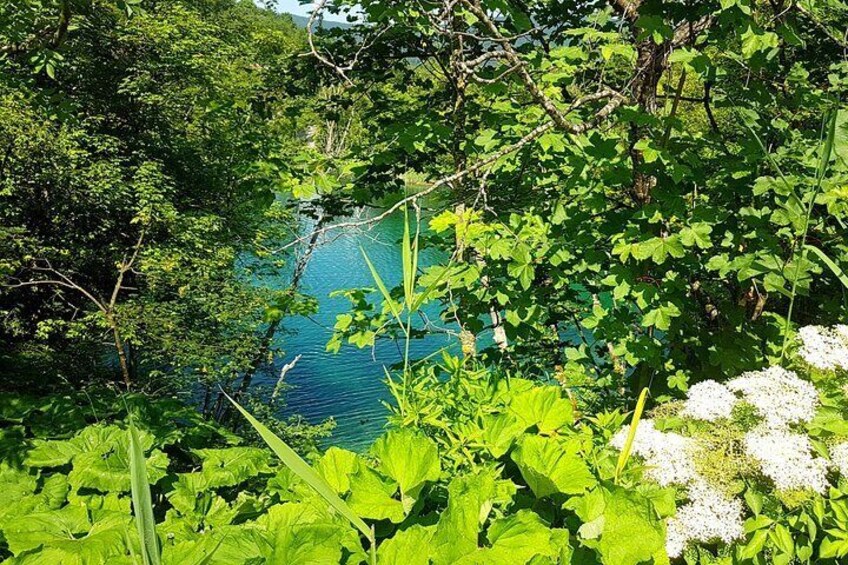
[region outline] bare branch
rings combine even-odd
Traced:
[[[548,131],[557,127],[556,123],[551,120],[538,126],[516,142],[477,162],[474,165],[441,178],[426,188],[402,199],[378,215],[367,219],[344,222],[322,227],[279,248],[278,251],[282,251],[333,230],[369,226],[373,226],[410,203],[414,203],[444,186],[450,185],[467,176],[477,172],[494,163],[505,156],[519,150]],[[574,101],[565,112],[568,113],[592,101],[609,99],[608,103],[602,108],[588,121],[577,123],[565,122],[563,129],[569,133],[578,134],[583,133],[595,127],[610,116],[609,115],[626,100],[621,94],[610,89],[605,89],[599,92],[582,97]]]
[[[505,56],[514,67],[518,75],[533,98],[546,112],[559,129],[568,130],[570,126],[563,113],[559,110],[551,99],[543,93],[527,70],[525,62],[510,42],[506,40],[496,25],[476,0],[462,0],[468,9],[487,27],[492,34],[494,39],[501,45]]]

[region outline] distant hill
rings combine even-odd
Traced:
[[[344,22],[331,21],[324,19],[321,25],[327,29],[338,28],[350,28],[351,24]],[[307,24],[309,19],[308,17],[291,14],[289,14],[293,20],[296,25],[300,27],[305,28]]]

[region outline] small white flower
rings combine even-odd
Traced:
[[[842,476],[848,478],[848,441],[833,445],[830,449],[830,455],[833,466],[837,469]]]
[[[819,493],[826,492],[828,485],[826,477],[828,464],[823,458],[813,457],[810,439],[805,435],[788,431],[765,428],[758,428],[746,434],[744,442],[746,453],[759,463],[762,473],[773,481],[778,490],[786,490],[809,489]]]
[[[691,456],[694,445],[693,440],[672,432],[663,432],[656,429],[653,420],[647,419],[639,422],[631,451],[644,459],[647,467],[646,476],[663,486],[674,484],[686,484],[696,476],[696,470]],[[621,429],[612,439],[610,444],[620,450],[624,447],[630,428],[629,426]]]
[[[689,502],[678,509],[676,515],[668,519],[667,528],[666,551],[671,558],[679,557],[688,543],[693,541],[707,543],[718,541],[730,543],[745,536],[742,517],[743,507],[739,499],[727,496],[701,479],[693,480],[689,488]]]
[[[826,370],[833,370],[837,369],[848,370],[848,326],[838,325],[833,328],[827,328],[820,326],[807,326],[800,328],[798,334],[803,346],[798,351],[801,358],[815,368]]]
[[[726,384],[729,389],[742,394],[744,400],[756,408],[758,412],[765,420],[768,427],[777,429],[784,428],[789,424],[807,422],[813,419],[819,402],[817,389],[810,383],[799,378],[795,373],[778,366],[774,366],[761,371],[744,373]]]
[[[708,380],[696,384],[690,388],[684,408],[681,412],[681,416],[702,420],[713,421],[717,419],[730,417],[733,407],[737,401],[736,396],[725,386],[713,380]]]

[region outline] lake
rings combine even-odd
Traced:
[[[326,352],[326,343],[330,339],[336,316],[349,310],[349,302],[345,297],[329,297],[334,290],[375,286],[360,250],[362,246],[388,287],[401,281],[401,256],[399,242],[403,232],[403,214],[394,214],[367,231],[329,232],[316,249],[302,278],[301,291],[315,297],[319,303],[318,313],[309,317],[295,317],[284,320],[283,331],[278,332],[276,345],[282,352],[275,360],[273,367],[258,375],[257,382],[273,386],[283,365],[300,353],[301,359],[286,376],[285,382],[291,387],[286,393],[286,407],[282,415],[301,414],[311,423],[317,423],[330,417],[335,418],[337,426],[328,443],[354,450],[364,450],[383,430],[388,412],[382,403],[390,401],[391,397],[385,384],[385,368],[403,359],[396,343],[387,340],[378,342],[375,348],[360,349],[346,343],[337,354]],[[447,333],[434,333],[411,343],[411,358],[420,358],[455,342]],[[436,261],[434,252],[423,249],[419,261],[419,267],[425,267]]]

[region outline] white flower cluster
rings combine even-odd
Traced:
[[[764,419],[767,427],[775,429],[784,429],[788,424],[807,422],[813,419],[819,402],[817,389],[810,383],[798,377],[795,373],[778,366],[774,366],[761,371],[744,373],[740,376],[728,382],[727,387],[731,390],[742,394],[744,400],[753,406]]]
[[[667,532],[666,547],[668,555],[673,558],[680,556],[689,542],[695,541],[708,543],[718,541],[729,543],[744,537],[743,517],[743,508],[741,500],[727,496],[701,479],[697,479],[688,487],[689,502],[678,509],[676,515],[667,520]]]
[[[810,490],[819,493],[825,493],[829,487],[827,476],[829,468],[835,468],[848,479],[848,440],[830,447],[830,461],[816,455],[809,436],[798,429],[798,425],[812,421],[820,404],[818,391],[814,385],[782,367],[776,366],[759,371],[747,372],[723,384],[710,379],[691,386],[679,415],[688,419],[712,422],[732,418],[734,407],[740,402],[753,408],[761,420],[753,429],[746,428],[743,444],[745,454],[773,484],[777,491]],[[677,514],[667,520],[667,552],[670,557],[679,557],[690,543],[730,543],[744,537],[743,517],[744,505],[741,499],[713,486],[698,472],[694,461],[708,448],[707,443],[677,433],[660,431],[653,420],[647,419],[639,422],[632,450],[646,462],[646,476],[663,486],[677,485],[688,491],[688,502],[677,509]],[[840,369],[848,371],[848,325],[833,328],[807,327],[799,330],[803,346],[800,353],[809,364],[820,369]],[[629,433],[628,427],[619,431],[611,440],[612,446],[622,449]]]
[[[747,433],[744,441],[746,453],[758,462],[763,473],[773,481],[777,489],[782,491],[809,489],[819,493],[824,493],[828,487],[826,476],[828,464],[825,459],[813,456],[811,443],[808,436],[786,430],[761,428]]]
[[[842,476],[848,478],[848,442],[843,442],[831,446],[830,451],[831,460],[833,465],[839,472]]]
[[[681,412],[682,416],[700,420],[711,421],[730,417],[737,398],[727,387],[713,380],[707,380],[694,385],[689,389],[686,402]]]
[[[798,352],[801,358],[815,368],[825,370],[848,370],[848,325],[838,325],[832,328],[827,328],[819,326],[810,326],[802,327],[798,333],[802,345]]]
[[[655,428],[654,421],[649,419],[639,421],[631,451],[643,458],[647,466],[646,476],[663,486],[674,484],[685,485],[696,477],[696,473],[691,454],[694,443],[691,439],[672,432],[663,432]],[[622,450],[629,434],[630,427],[628,426],[618,431],[616,435],[611,439],[611,445]]]

